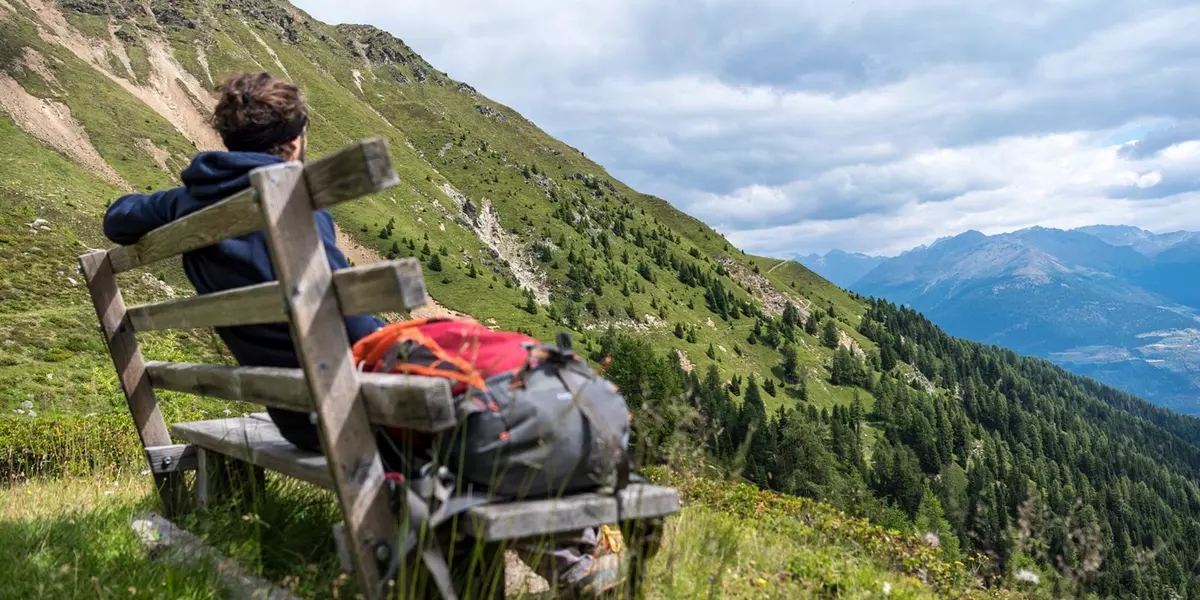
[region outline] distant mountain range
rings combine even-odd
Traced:
[[[1068,231],[1038,227],[990,237],[974,230],[887,259],[834,251],[824,256],[797,257],[798,261],[845,288],[916,308],[951,334],[1048,358],[1075,372],[1092,377],[1181,412],[1200,415],[1200,233],[1183,231],[1159,234],[1128,226],[1093,226]]]
[[[885,257],[871,256],[859,253],[849,253],[839,250],[833,250],[824,255],[812,254],[805,256],[798,256],[794,259],[839,287],[847,288],[888,259]]]

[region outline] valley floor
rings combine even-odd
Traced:
[[[695,482],[680,485],[686,499],[683,511],[670,520],[664,546],[650,567],[647,586],[648,598],[807,598],[811,597],[868,598],[874,597],[913,598],[961,597],[978,593],[962,587],[942,587],[940,593],[914,576],[890,570],[888,564],[900,564],[898,554],[889,560],[854,537],[853,528],[864,526],[849,519],[842,523],[820,522],[825,516],[810,515],[807,520],[775,510],[774,502],[748,486]],[[27,481],[0,488],[0,557],[0,598],[230,598],[214,565],[203,560],[181,566],[147,554],[130,525],[137,515],[156,509],[148,477],[135,473]],[[267,498],[251,513],[219,508],[181,518],[178,523],[251,572],[283,586],[304,598],[343,598],[356,596],[354,580],[340,574],[328,527],[339,519],[334,501],[328,493],[294,482],[270,479]],[[508,581],[509,597],[523,596],[522,590],[542,590],[541,581],[517,575]]]

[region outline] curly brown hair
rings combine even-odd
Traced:
[[[232,151],[263,152],[285,157],[288,152],[287,144],[303,133],[308,117],[308,110],[302,93],[296,85],[265,72],[234,75],[217,87],[220,97],[212,117],[212,125],[221,136],[227,148]]]

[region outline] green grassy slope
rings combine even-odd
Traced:
[[[29,95],[64,104],[87,135],[87,141],[132,190],[156,189],[173,184],[195,147],[177,125],[137,95],[170,96],[156,78],[183,75],[206,85],[239,70],[265,68],[290,76],[304,87],[313,107],[312,150],[318,156],[370,135],[387,137],[402,183],[397,189],[335,209],[339,224],[360,243],[385,256],[439,257],[442,270],[425,272],[432,296],[446,307],[507,328],[522,328],[545,338],[562,329],[574,329],[589,345],[609,326],[648,337],[661,354],[677,348],[700,370],[715,361],[724,376],[770,373],[782,360],[776,348],[746,342],[756,319],[743,313],[725,319],[707,306],[704,286],[685,285],[670,264],[686,262],[756,312],[762,299],[742,288],[746,282],[727,273],[774,262],[743,255],[712,230],[661,201],[629,189],[571,147],[557,141],[514,112],[433,68],[399,40],[367,26],[328,26],[274,1],[232,3],[228,12],[197,2],[174,3],[151,19],[131,3],[63,3],[61,12],[71,28],[57,37],[107,48],[107,62],[88,61],[37,32],[47,26],[31,8],[17,2],[18,14],[0,24],[0,65]],[[2,210],[11,238],[34,218],[47,218],[55,227],[42,244],[55,255],[21,277],[27,286],[53,287],[57,271],[73,270],[73,256],[84,246],[104,245],[96,226],[105,205],[124,190],[42,145],[5,119],[3,135],[14,143],[1,179],[17,193],[53,195],[48,201],[7,203]],[[811,338],[796,340],[809,379],[809,398],[821,407],[848,401],[852,393],[827,384],[831,352]],[[860,310],[835,288],[813,277],[794,289],[779,273],[767,275],[781,293],[803,309],[833,303],[847,314]],[[87,299],[79,289],[56,289],[45,307],[81,306],[65,337],[86,338]],[[48,396],[35,410],[113,402],[111,389]],[[162,65],[138,63],[155,44],[166,42],[181,72],[162,71]],[[183,292],[190,291],[174,264],[156,266],[152,274]],[[35,354],[48,349],[18,339],[22,359],[45,363]],[[25,250],[4,254],[8,274],[20,272]],[[89,348],[77,341],[88,366],[104,364],[93,341]],[[103,372],[72,361],[75,378],[101,378]],[[30,49],[43,57],[52,77],[28,67]],[[870,344],[855,333],[853,321],[837,324],[869,352]],[[147,149],[148,144],[168,157],[160,167]],[[536,314],[531,316],[524,287],[535,293]],[[122,51],[131,60],[132,79],[118,57]],[[790,397],[783,394],[768,401],[772,408]],[[8,397],[5,413],[23,400]],[[676,323],[692,335],[674,336]],[[121,30],[109,36],[108,19]]]

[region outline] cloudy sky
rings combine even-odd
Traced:
[[[710,224],[749,252],[785,257],[832,249],[889,254],[970,229],[994,234],[1034,225],[1070,227],[1101,223],[1138,225],[1158,232],[1200,227],[1200,4],[1179,1],[1007,0],[693,0],[404,0],[292,0],[322,21],[372,23],[402,38],[438,68],[517,110],[639,190],[657,195]]]

